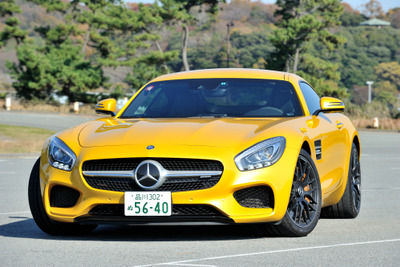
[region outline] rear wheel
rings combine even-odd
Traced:
[[[339,203],[322,209],[322,216],[326,218],[354,218],[358,216],[360,210],[361,202],[361,176],[359,154],[357,147],[353,142],[351,153],[349,167],[348,178],[346,188],[344,193]]]
[[[32,170],[30,177],[28,189],[28,194],[30,209],[33,217],[36,223],[41,230],[48,234],[53,235],[79,235],[88,233],[95,229],[97,225],[82,225],[71,223],[63,223],[54,221],[49,218],[46,213],[44,208],[41,194],[40,189],[40,180],[39,173],[40,161],[40,157],[36,162]]]
[[[321,205],[321,188],[317,170],[310,156],[306,151],[302,149],[297,162],[287,210],[282,220],[276,224],[266,224],[262,226],[266,233],[281,236],[287,236],[296,237],[308,235],[315,227],[320,217]]]

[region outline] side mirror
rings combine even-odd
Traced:
[[[116,111],[116,101],[114,98],[110,98],[101,101],[96,104],[95,109],[96,113],[101,114],[105,114],[113,116],[116,116],[115,109]]]
[[[323,97],[320,99],[320,103],[321,109],[317,110],[313,113],[313,115],[317,115],[321,112],[328,112],[326,113],[335,112],[340,112],[344,111],[345,107],[344,103],[340,100],[336,98],[328,97]]]

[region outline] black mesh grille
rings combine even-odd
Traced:
[[[267,186],[255,186],[257,187],[252,187],[239,190],[234,193],[234,197],[239,204],[244,207],[253,208],[273,208],[274,206],[274,200],[273,193],[271,188]]]
[[[122,204],[102,204],[104,205],[99,205],[91,209],[89,213],[90,215],[103,216],[123,216],[124,214],[124,205]]]
[[[173,205],[172,212],[172,216],[225,216],[216,209],[208,205]],[[99,216],[124,216],[124,204],[102,204],[104,205],[99,205],[93,208],[89,213],[90,215]]]
[[[180,192],[206,189],[210,188],[217,184],[221,176],[222,175],[207,177],[187,177],[171,178],[167,179],[163,185],[155,191],[163,191]],[[150,158],[160,163],[166,170],[173,171],[223,171],[223,166],[220,162],[211,160],[180,159]],[[123,159],[111,159],[87,161],[83,163],[82,170],[85,171],[124,171],[131,170],[133,173],[135,169],[143,160],[149,160],[149,158],[125,158]],[[133,179],[127,178],[99,177],[94,177],[84,176],[85,180],[91,187],[104,190],[125,192],[126,191],[142,191],[143,189],[138,186]]]
[[[163,191],[178,192],[198,190],[210,188],[217,184],[220,178],[219,175],[218,177],[204,178],[171,178],[166,181],[162,186],[154,191]],[[92,177],[85,177],[85,179],[91,187],[104,190],[124,192],[129,191],[142,191],[142,188],[139,187],[133,179],[127,178],[114,178]]]
[[[219,211],[212,207],[207,205],[174,205],[172,211],[172,215],[181,216],[223,216]]]
[[[206,178],[195,178],[191,177],[185,178],[171,178],[166,181],[158,190],[159,191],[166,191],[177,192],[188,191],[205,189],[210,188],[217,184],[220,178],[220,176],[216,177]]]
[[[71,188],[63,186],[57,186],[59,185],[52,187],[50,194],[50,206],[53,207],[73,207],[76,203],[80,197],[80,193],[77,191]]]
[[[223,171],[223,166],[219,161],[209,160],[187,159],[154,158],[123,158],[121,159],[113,159],[93,160],[84,162],[82,168],[83,171],[111,171],[113,170],[118,171],[131,170],[135,170],[140,163],[145,160],[154,160],[160,163],[166,170],[175,171]]]

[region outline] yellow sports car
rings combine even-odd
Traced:
[[[257,224],[266,235],[292,236],[305,236],[314,229],[320,217],[353,218],[359,214],[361,201],[360,144],[358,133],[348,118],[340,113],[345,107],[341,100],[328,97],[319,98],[310,85],[300,77],[289,73],[248,69],[215,69],[185,72],[161,76],[147,84],[115,115],[116,101],[110,98],[97,103],[96,112],[112,116],[85,123],[58,133],[45,142],[41,155],[33,167],[29,183],[29,203],[34,220],[44,232],[54,235],[86,234],[100,224],[130,224],[204,222],[231,224]]]

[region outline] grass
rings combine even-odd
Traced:
[[[21,153],[35,153],[40,152],[44,142],[47,138],[56,132],[45,129],[28,127],[16,126],[0,124],[0,154]]]

